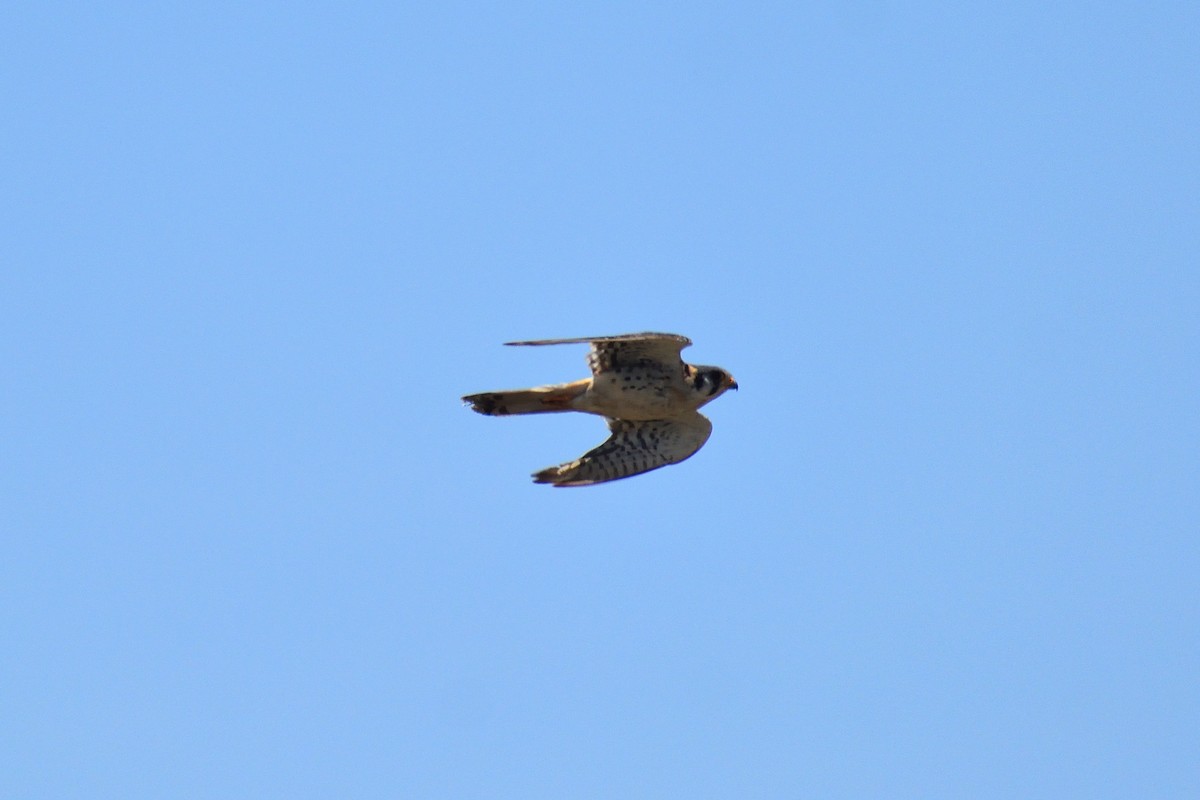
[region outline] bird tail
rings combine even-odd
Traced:
[[[489,392],[465,396],[462,400],[478,413],[494,416],[562,412],[574,410],[574,401],[585,393],[590,383],[590,378],[570,383],[539,387],[529,389]]]

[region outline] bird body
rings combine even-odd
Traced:
[[[696,410],[737,385],[729,373],[717,367],[689,365],[681,360],[680,352],[692,342],[682,335],[658,333],[643,333],[614,336],[510,342],[515,346],[587,343],[591,345],[587,360],[593,376],[578,381],[525,389],[488,392],[466,396],[462,399],[480,414],[500,416],[577,411],[606,417],[611,435],[607,441],[578,459],[534,474],[535,482],[566,486],[588,485],[627,477],[679,462],[694,454],[706,441],[711,431],[711,422]]]

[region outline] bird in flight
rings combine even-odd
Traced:
[[[731,374],[721,368],[688,364],[681,359],[681,350],[692,343],[688,338],[674,334],[648,332],[613,336],[509,342],[512,347],[586,343],[591,345],[587,360],[592,376],[569,383],[468,395],[461,399],[478,413],[495,416],[575,411],[605,416],[611,437],[576,460],[533,473],[534,482],[563,486],[584,486],[629,477],[683,461],[699,450],[709,437],[713,425],[697,410],[737,384]]]

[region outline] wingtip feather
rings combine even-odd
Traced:
[[[533,482],[540,485],[550,485],[556,488],[565,488],[592,485],[598,482],[593,479],[572,479],[571,475],[578,463],[573,463],[546,468],[532,474]]]

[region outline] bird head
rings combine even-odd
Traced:
[[[700,395],[702,399],[701,404],[710,402],[728,389],[738,390],[738,384],[730,373],[718,367],[697,365],[692,367],[688,375],[688,381],[696,393]]]

